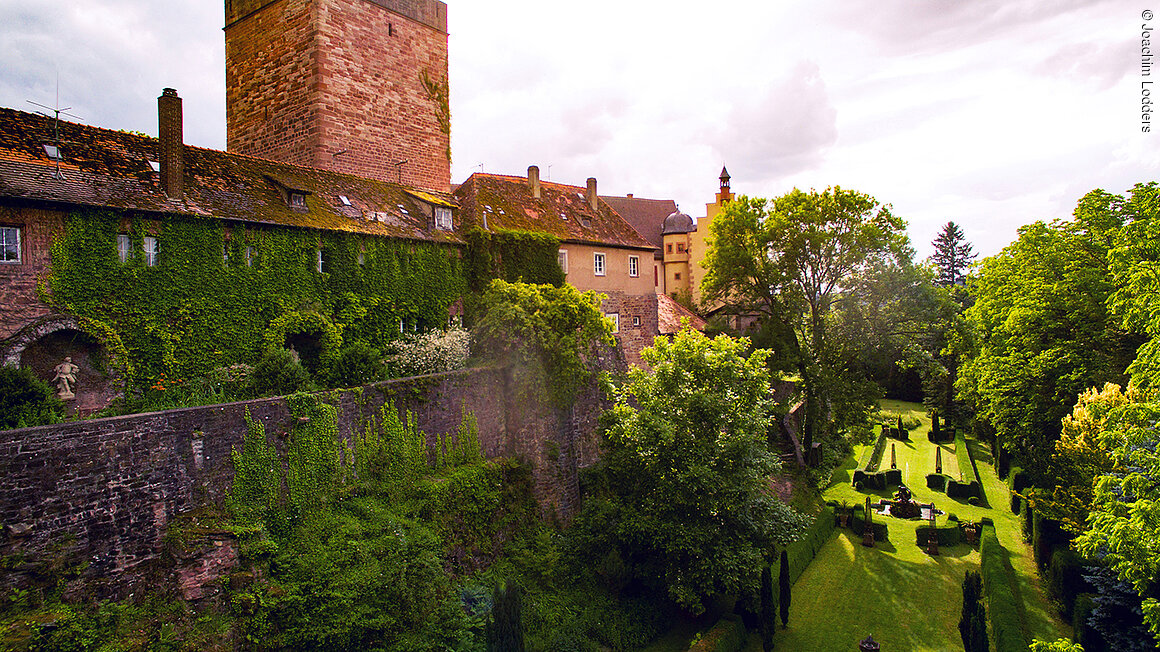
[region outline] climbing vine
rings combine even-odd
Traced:
[[[449,88],[448,78],[444,76],[440,79],[433,77],[425,68],[420,74],[420,81],[428,97],[435,105],[435,115],[441,132],[449,136],[451,132],[450,119]],[[449,145],[445,153],[447,160],[451,162],[451,153]]]
[[[163,372],[170,380],[203,376],[213,369],[239,363],[254,364],[273,338],[310,330],[319,336],[323,356],[330,360],[340,344],[362,342],[379,349],[398,336],[401,323],[421,330],[446,324],[449,307],[467,288],[458,249],[431,243],[364,237],[354,233],[227,224],[219,220],[171,217],[162,222],[124,217],[114,211],[76,211],[68,217],[64,234],[53,245],[53,262],[44,297],[62,311],[79,317],[118,358],[132,388],[150,387]],[[158,238],[160,252],[155,266],[148,266],[141,249],[146,235]],[[117,234],[130,237],[129,257],[122,263],[117,253]],[[324,271],[317,271],[321,249]]]
[[[465,235],[468,242],[467,260],[469,287],[474,292],[483,293],[492,279],[498,278],[506,281],[561,286],[565,280],[565,275],[559,264],[557,256],[561,241],[554,236],[543,233],[515,230],[487,231],[474,227]]]

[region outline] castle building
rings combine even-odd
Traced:
[[[443,192],[450,192],[450,116],[448,91],[447,6],[438,0],[225,0],[227,151]]]

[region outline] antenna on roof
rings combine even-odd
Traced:
[[[485,163],[481,162],[480,163],[472,167],[474,168],[478,168],[480,173],[482,174],[484,170],[484,164]]]
[[[54,120],[54,138],[55,156],[51,157],[56,161],[56,166],[52,177],[63,181],[64,177],[60,172],[59,164],[62,157],[60,153],[60,148],[61,142],[59,132],[59,119],[61,114],[81,120],[81,117],[66,112],[73,107],[59,107],[59,74],[58,72],[56,83],[56,107],[51,107],[29,100],[25,100],[29,103],[47,110],[54,112],[51,116],[43,111],[36,111],[36,113]]]

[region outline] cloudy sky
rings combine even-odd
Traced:
[[[722,164],[729,166],[734,192],[770,198],[796,188],[840,186],[870,193],[907,220],[920,258],[930,254],[929,243],[946,220],[956,221],[985,256],[996,252],[1013,239],[1020,224],[1070,215],[1079,196],[1096,187],[1122,194],[1136,182],[1158,179],[1160,133],[1141,133],[1141,27],[1160,27],[1160,19],[1145,21],[1141,15],[1160,1],[1002,0],[687,1],[605,0],[565,3],[519,0],[448,0],[454,182],[476,171],[521,175],[535,163],[550,180],[581,185],[588,176],[598,177],[600,193],[674,199],[695,218],[712,199]],[[176,87],[185,100],[185,141],[205,147],[225,147],[223,6],[213,0],[0,0],[0,106],[36,110],[27,100],[52,105],[59,76],[60,103],[87,124],[156,134],[156,96],[164,86]]]

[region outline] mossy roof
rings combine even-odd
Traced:
[[[184,146],[184,197],[171,201],[161,188],[159,176],[149,162],[159,160],[159,140],[153,137],[60,121],[61,179],[56,177],[57,162],[49,158],[42,145],[55,143],[53,118],[0,107],[0,197],[154,213],[179,214],[282,226],[365,233],[379,236],[453,243],[464,242],[458,232],[435,229],[429,204],[454,206],[454,197],[392,183],[188,145]],[[305,209],[289,206],[285,188],[306,193]]]
[[[454,195],[460,208],[459,217],[464,227],[477,227],[492,230],[517,230],[543,232],[558,237],[562,242],[611,246],[654,251],[654,245],[644,238],[607,203],[601,199],[594,210],[586,199],[586,188],[541,181],[541,198],[534,198],[526,177],[476,173],[455,189]]]

